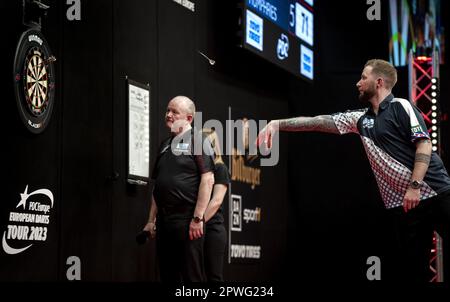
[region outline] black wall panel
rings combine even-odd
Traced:
[[[157,2],[158,10],[158,22],[157,26],[158,34],[158,68],[159,101],[158,114],[157,118],[159,122],[160,138],[167,137],[168,131],[165,126],[164,117],[168,102],[174,97],[178,95],[184,95],[194,99],[194,79],[195,37],[195,13],[172,1],[160,1]]]
[[[0,220],[1,236],[5,238],[6,245],[14,249],[20,249],[32,244],[32,246],[23,252],[12,255],[6,254],[3,248],[0,256],[0,280],[22,281],[55,280],[59,267],[59,215],[62,206],[60,198],[61,150],[61,135],[60,120],[61,104],[57,102],[53,109],[53,114],[45,132],[35,135],[28,131],[20,120],[13,89],[13,64],[16,50],[16,46],[23,31],[27,29],[22,23],[22,8],[21,1],[8,1],[1,4],[2,17],[0,23],[5,30],[1,50],[5,63],[0,74],[3,92],[2,101],[5,107],[3,118],[4,132],[1,155],[3,161],[2,194],[0,208]],[[29,194],[41,189],[48,189],[54,197],[54,203],[48,214],[49,218],[48,223],[30,223],[12,220],[10,214],[15,213],[44,214],[30,209],[31,202],[37,202],[44,205],[51,205],[49,198],[42,194],[29,196],[23,205],[19,203],[23,198],[22,194]],[[32,241],[14,240],[8,234],[8,226],[26,227],[28,238],[32,236],[32,228],[47,227],[46,234],[41,239]],[[42,29],[54,54],[58,57],[59,42],[57,38],[57,32],[46,24]],[[53,15],[50,22],[57,25],[58,21]],[[56,99],[61,95],[61,91],[56,90]],[[60,71],[58,67],[55,72],[59,75]]]
[[[112,225],[112,281],[133,281],[154,280],[156,272],[154,249],[154,241],[142,246],[137,245],[135,239],[136,234],[141,230],[147,221],[150,203],[151,185],[133,185],[126,182],[128,167],[128,126],[127,121],[128,107],[126,77],[150,86],[151,109],[150,107],[151,155],[155,154],[158,143],[158,124],[162,117],[157,114],[158,103],[157,58],[157,1],[128,1],[114,0],[113,5],[114,32],[113,51],[113,132],[113,155],[114,159],[113,170],[118,173],[119,177],[113,184]],[[153,155],[150,162],[154,161]]]
[[[81,21],[72,21],[64,20],[63,29],[62,77],[63,87],[62,132],[62,186],[61,239],[61,262],[65,263],[68,256],[77,256],[81,260],[81,280],[110,280],[112,276],[112,184],[109,179],[113,172],[113,150],[112,146],[113,126],[112,106],[113,94],[113,8],[111,0],[82,2],[82,12]],[[60,278],[65,278],[65,273],[62,269]]]

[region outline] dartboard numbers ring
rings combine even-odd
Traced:
[[[18,107],[20,116],[27,129],[34,133],[41,133],[45,129],[49,122],[53,108],[55,88],[54,70],[52,53],[44,37],[41,32],[35,29],[30,29],[23,33],[18,43],[14,63],[14,79],[16,100]]]

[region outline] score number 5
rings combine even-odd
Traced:
[[[289,24],[291,28],[292,31],[292,28],[295,33],[295,22],[296,18],[295,11],[295,4],[290,4],[289,11],[290,19]]]

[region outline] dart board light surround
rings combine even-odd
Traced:
[[[55,88],[54,69],[53,62],[55,59],[52,55],[50,48],[43,35],[39,30],[33,28],[28,30],[23,33],[18,43],[14,63],[14,80],[16,100],[20,116],[27,129],[33,133],[40,133],[44,131],[49,122],[53,108]]]

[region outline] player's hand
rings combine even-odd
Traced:
[[[144,231],[148,231],[150,234],[151,238],[155,238],[156,234],[156,227],[155,223],[151,222],[148,222],[145,226],[143,230]]]
[[[272,140],[274,135],[278,130],[279,132],[279,122],[275,120],[269,122],[259,133],[256,141],[256,145],[259,147],[264,143],[267,147],[269,150],[272,146]]]
[[[418,189],[408,188],[404,197],[403,202],[403,207],[405,212],[409,212],[408,211],[413,209],[414,208],[419,204],[420,200],[420,189]]]
[[[203,228],[204,224],[203,221],[198,222],[198,223],[191,220],[189,230],[189,239],[191,240],[195,240],[202,237],[203,235]]]

